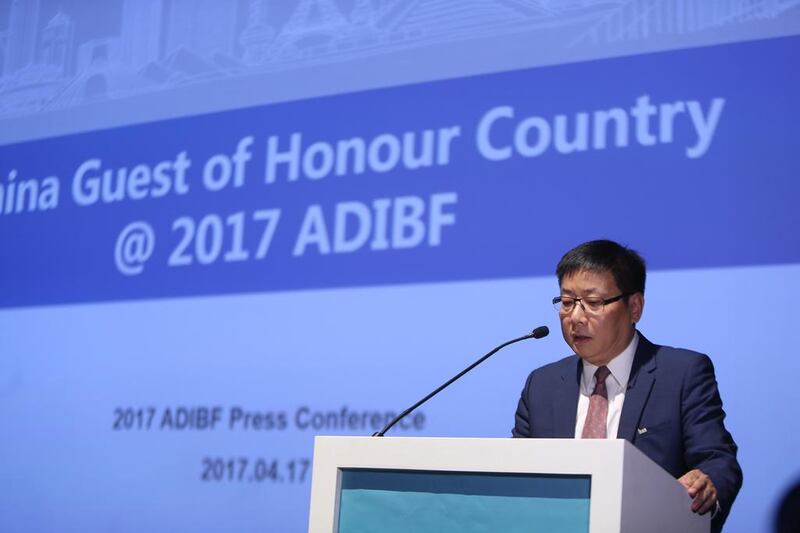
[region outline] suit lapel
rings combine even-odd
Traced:
[[[575,429],[579,391],[579,383],[581,366],[580,359],[576,356],[566,360],[561,376],[561,382],[557,393],[556,402],[554,408],[554,438],[573,438],[575,434]]]
[[[656,368],[656,360],[655,355],[658,347],[650,342],[640,333],[639,342],[631,370],[617,434],[617,438],[623,438],[633,442],[637,428],[655,380],[654,372]]]

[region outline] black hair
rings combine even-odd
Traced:
[[[645,260],[635,251],[610,240],[594,240],[579,245],[566,253],[559,262],[556,269],[556,274],[560,285],[565,277],[581,271],[600,273],[608,272],[612,274],[620,291],[625,294],[644,293],[645,287],[646,271]]]

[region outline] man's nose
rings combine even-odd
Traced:
[[[577,301],[570,312],[569,317],[570,321],[574,323],[584,323],[587,317],[585,308],[582,301]]]

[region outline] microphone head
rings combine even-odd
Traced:
[[[548,335],[549,333],[549,328],[546,326],[541,326],[536,328],[531,332],[530,336],[535,339],[539,339],[544,337]]]

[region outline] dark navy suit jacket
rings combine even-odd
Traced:
[[[640,332],[621,415],[617,437],[629,441],[676,478],[695,468],[702,470],[711,478],[718,492],[720,511],[712,521],[712,531],[719,531],[742,484],[742,473],[736,458],[737,447],[723,423],[725,417],[711,361],[705,354],[652,344]],[[512,433],[514,437],[557,438],[574,438],[582,366],[580,358],[574,355],[533,371],[528,378],[519,401]]]

